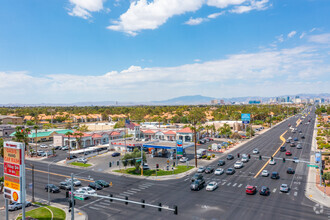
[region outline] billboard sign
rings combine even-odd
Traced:
[[[9,141],[4,143],[4,198],[20,203],[25,200],[25,191],[22,186],[23,186],[25,181],[25,177],[24,150],[25,148],[23,143],[17,142],[13,142]]]
[[[241,119],[243,124],[249,124],[250,122],[250,113],[241,113]]]
[[[182,157],[183,155],[183,145],[182,140],[177,140],[177,156]]]

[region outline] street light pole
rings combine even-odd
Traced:
[[[50,165],[54,163],[55,162],[57,161],[53,161],[49,164],[48,165],[48,183],[47,187],[48,197],[48,205],[50,205],[50,195],[49,184],[50,172],[49,168],[50,170]]]
[[[71,202],[72,206],[71,213],[71,220],[74,220],[74,198],[73,189],[74,191],[73,182],[73,175],[75,174],[71,173]]]
[[[32,170],[32,202],[35,202],[34,193],[34,164],[31,164]]]

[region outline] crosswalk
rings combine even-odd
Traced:
[[[138,185],[128,189],[123,192],[122,192],[117,195],[112,195],[116,198],[119,198],[124,199],[127,197],[132,196],[144,190],[145,190],[154,185],[154,183],[145,183]],[[121,211],[118,209],[116,209],[111,206],[109,206],[111,202],[109,201],[111,200],[101,199],[100,199],[93,202],[87,207],[94,210],[109,209],[112,211]]]

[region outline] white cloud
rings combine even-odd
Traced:
[[[201,62],[201,60],[199,59],[194,59],[194,62]]]
[[[13,102],[9,100],[17,102],[49,102],[70,101],[103,100],[157,100],[171,96],[186,95],[191,93],[198,94],[205,94],[205,90],[214,96],[210,90],[217,88],[218,93],[230,94],[240,83],[245,82],[244,90],[238,89],[236,95],[254,94],[255,90],[259,85],[273,95],[277,95],[279,91],[288,91],[287,83],[292,91],[301,92],[299,83],[306,86],[307,81],[310,85],[304,88],[318,91],[322,88],[324,92],[329,92],[329,87],[324,86],[328,80],[328,74],[330,70],[330,66],[316,47],[302,46],[288,49],[261,50],[255,53],[246,53],[230,55],[223,59],[204,62],[199,62],[171,67],[148,67],[132,66],[125,70],[119,71],[111,71],[102,75],[94,75],[86,76],[82,75],[56,74],[41,76],[33,76],[25,72],[0,72],[0,89],[4,92],[2,102]],[[316,79],[322,82],[317,89],[313,83]],[[267,87],[264,82],[270,82],[271,86]],[[12,94],[13,90],[18,91]],[[298,87],[294,88],[296,83]]]
[[[280,36],[276,36],[277,41],[281,43],[284,41],[284,38],[282,33]]]
[[[296,31],[292,31],[287,35],[289,39],[290,38],[291,38],[295,36],[297,32]]]
[[[238,13],[242,13],[254,10],[264,10],[268,8],[268,0],[155,0],[151,1],[143,0],[133,0],[130,5],[129,9],[110,25],[107,28],[111,30],[123,32],[133,36],[137,35],[142,30],[153,30],[164,24],[168,19],[176,15],[180,15],[189,12],[194,12],[200,9],[205,4],[219,8],[226,8],[232,6],[236,6],[229,12]],[[209,19],[213,19],[226,12],[210,14],[207,18],[191,18],[184,24],[196,25],[208,20]]]
[[[203,22],[208,20],[204,18],[190,18],[189,20],[185,22],[185,24],[190,25],[197,25],[202,23]]]
[[[301,40],[306,34],[306,32],[303,32],[299,37]]]
[[[72,8],[69,9],[69,15],[74,16],[80,17],[84,19],[87,19],[93,16],[91,14],[90,12],[97,12],[102,10],[103,8],[103,3],[107,0],[69,0],[69,1],[71,4]]]
[[[259,0],[261,1],[255,0],[249,0],[246,5],[235,6],[234,9],[230,10],[230,12],[235,13],[241,14],[242,13],[250,12],[252,10],[266,10],[269,6],[268,4],[269,0]]]
[[[106,28],[117,31],[121,31],[134,36],[141,30],[147,29],[152,30],[157,28],[161,25],[165,23],[169,18],[173,16],[195,11],[201,8],[203,4],[204,0],[154,0],[153,2],[149,2],[146,0],[137,0],[131,2],[130,7],[124,14],[122,14],[118,20],[113,22],[114,23]]]
[[[324,33],[326,34],[322,34],[309,36],[308,40],[311,42],[325,44],[330,44],[330,33]]]

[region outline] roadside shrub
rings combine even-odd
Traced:
[[[203,155],[202,158],[203,159],[207,158],[207,155]]]
[[[324,170],[328,170],[327,166]]]
[[[323,159],[328,160],[329,160],[329,157],[326,157]]]
[[[216,157],[215,156],[215,154],[212,154],[212,158]]]
[[[207,160],[210,160],[211,158],[211,156],[207,156]]]

